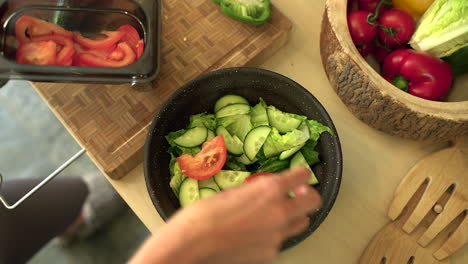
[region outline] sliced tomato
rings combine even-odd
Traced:
[[[137,46],[136,50],[137,58],[140,58],[143,54],[145,45],[143,40],[139,40]]]
[[[73,33],[64,29],[60,26],[33,17],[27,16],[21,16],[17,21],[15,27],[15,31],[16,37],[20,43],[25,43],[31,41],[30,37],[35,36],[45,35],[52,34],[56,34],[61,35],[67,38],[73,38]]]
[[[79,66],[102,67],[122,67],[128,65],[132,63],[136,60],[136,55],[129,45],[125,42],[120,42],[117,46],[115,50],[111,52],[106,56],[103,50],[101,54],[100,52],[95,50],[88,52],[84,52],[77,54],[76,59],[74,63]]]
[[[132,26],[128,24],[122,26],[116,31],[120,31],[124,33],[124,36],[122,37],[122,41],[124,41],[128,43],[131,47],[135,49],[135,52],[139,41],[140,41],[140,37],[138,31]]]
[[[226,146],[224,141],[224,137],[220,135],[204,143],[200,152],[194,156],[189,155],[185,154],[180,157],[176,159],[182,172],[189,177],[197,180],[201,180],[209,178],[213,176],[217,173],[222,169],[226,162],[227,157],[227,153]]]
[[[20,44],[17,49],[16,58],[16,62],[22,64],[47,65],[53,65],[56,63],[57,51],[57,44],[53,41],[39,41],[37,42],[28,42]]]
[[[102,30],[101,35],[98,35],[99,37],[89,38],[83,37],[80,32],[75,32],[74,34],[74,38],[77,43],[86,48],[91,49],[105,49],[110,47],[114,45],[119,41],[121,40],[124,35],[124,33],[120,31],[103,31]],[[104,35],[106,37],[100,37],[100,36]]]
[[[73,41],[71,39],[55,34],[48,34],[50,35],[35,36],[31,37],[31,40],[35,42],[40,41],[53,41],[57,44],[60,45],[60,49],[58,51],[56,62],[57,65],[71,65],[67,63],[69,63],[75,53],[75,49]]]
[[[246,182],[251,181],[256,178],[259,177],[266,176],[270,176],[274,175],[273,173],[265,172],[258,172],[260,173],[256,173],[251,175],[247,178],[246,177]]]

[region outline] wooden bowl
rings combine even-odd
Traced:
[[[468,135],[468,79],[466,74],[455,81],[450,93],[446,98],[447,102],[436,102],[423,99],[413,96],[395,87],[384,79],[359,53],[352,41],[347,24],[347,0],[327,0],[323,19],[320,44],[321,50],[322,62],[330,82],[337,94],[355,116],[372,127],[390,134],[410,139],[436,142],[450,140],[463,135]]]

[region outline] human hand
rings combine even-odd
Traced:
[[[258,178],[237,188],[225,191],[205,200],[200,201],[178,212],[158,234],[148,241],[132,263],[167,263],[161,260],[166,259],[168,263],[213,264],[244,264],[268,263],[277,258],[282,242],[289,237],[300,233],[309,226],[308,214],[320,207],[321,199],[317,191],[306,184],[311,174],[307,169],[300,168],[280,174]],[[296,198],[292,199],[288,197],[287,193],[292,190],[296,193]],[[157,258],[151,257],[159,254]]]

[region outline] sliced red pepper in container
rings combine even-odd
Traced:
[[[67,38],[73,38],[73,33],[59,26],[33,17],[27,16],[21,16],[17,21],[15,27],[15,31],[16,37],[20,43],[25,43],[31,41],[30,37],[35,36],[45,35],[52,34],[56,34],[61,35]]]
[[[419,52],[409,49],[399,49],[389,54],[385,59],[383,67],[383,77],[400,89],[407,91],[411,94],[421,98],[437,101],[441,100],[448,92],[451,86],[453,77],[452,71],[449,64],[427,53]]]
[[[37,42],[30,42],[22,43],[18,46],[16,56],[16,62],[22,64],[47,65],[53,65],[56,63],[57,51],[57,44],[53,41],[39,41]]]
[[[233,19],[243,22],[255,25],[259,25],[264,23],[270,18],[271,14],[270,0],[247,0],[249,1],[241,0],[221,0],[220,4],[222,12]]]
[[[75,53],[75,49],[73,41],[71,39],[55,34],[48,34],[50,35],[35,36],[31,37],[32,41],[36,42],[41,41],[52,41],[61,46],[57,54],[56,63],[58,65],[63,65],[67,66],[71,65],[72,61],[72,58]]]
[[[132,63],[136,60],[136,55],[132,48],[125,42],[120,42],[122,43],[117,44],[117,48],[113,51],[106,57],[102,56],[106,53],[101,53],[102,55],[96,54],[95,52],[84,52],[77,54],[75,61],[76,66],[102,67],[121,67],[126,66]]]
[[[93,49],[105,49],[110,47],[114,45],[119,41],[120,41],[125,34],[124,32],[120,31],[103,31],[102,30],[101,35],[96,35],[99,37],[94,38],[87,38],[83,36],[82,36],[80,32],[75,32],[74,34],[74,38],[77,43],[86,48]]]

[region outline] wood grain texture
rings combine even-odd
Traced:
[[[158,79],[153,82],[152,89],[136,89],[126,85],[35,83],[36,89],[75,138],[88,152],[99,168],[113,178],[119,178],[123,176],[142,161],[142,151],[146,136],[148,126],[164,101],[179,87],[190,80],[204,73],[221,68],[257,64],[262,62],[287,42],[292,25],[290,20],[273,7],[272,18],[269,22],[261,26],[252,26],[232,20],[223,14],[217,5],[207,0],[163,0],[163,14],[161,71]]]
[[[397,89],[387,82],[375,71],[369,65],[359,54],[353,44],[347,31],[346,12],[346,0],[328,0],[322,23],[321,42],[321,50],[322,62],[330,82],[338,95],[356,117],[373,127],[389,134],[415,140],[432,141],[445,141],[463,135],[468,135],[468,101],[446,103],[429,101],[415,97]]]

